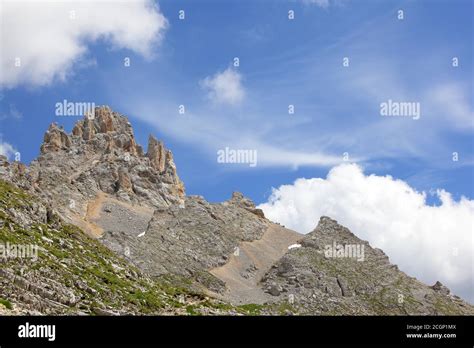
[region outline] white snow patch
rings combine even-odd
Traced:
[[[288,245],[288,250],[299,248],[301,247],[301,244],[293,244],[289,246]]]

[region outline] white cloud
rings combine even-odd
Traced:
[[[6,142],[4,142],[0,141],[0,155],[6,156],[9,160],[11,157],[11,156],[15,154],[16,150],[12,145]]]
[[[19,84],[37,85],[46,85],[56,79],[63,80],[70,74],[74,64],[85,58],[87,51],[87,45],[101,39],[105,40],[113,49],[129,49],[150,59],[153,55],[154,48],[161,40],[168,23],[152,0],[124,1],[35,1],[15,1],[7,0],[2,2],[0,9],[1,28],[0,33],[1,46],[0,63],[0,86],[11,88]],[[16,58],[21,59],[21,67],[14,66]]]
[[[171,106],[166,105],[166,97],[159,101],[141,95],[137,97],[130,96],[123,107],[123,112],[129,115],[133,115],[153,126],[158,130],[169,137],[191,145],[207,154],[211,160],[215,161],[216,151],[227,146],[236,149],[249,149],[258,151],[258,168],[273,167],[288,167],[294,169],[302,166],[313,167],[330,167],[343,162],[342,154],[327,153],[316,146],[312,149],[301,147],[292,147],[292,141],[284,139],[279,143],[273,141],[274,137],[270,135],[265,131],[255,133],[255,127],[248,128],[248,124],[259,122],[259,130],[265,128],[258,118],[251,113],[245,114],[246,118],[242,119],[235,117],[221,117],[221,115],[210,112],[200,111],[195,112],[186,110],[186,116],[170,118],[169,115],[177,112],[176,104]],[[355,156],[350,159],[356,161],[364,160]],[[282,128],[286,125],[283,119],[279,124]],[[155,110],[161,110],[158,114]],[[284,138],[280,134],[279,138]],[[233,166],[229,168],[239,168]]]
[[[213,77],[208,76],[200,82],[201,86],[208,91],[208,96],[213,102],[221,104],[228,104],[235,105],[240,103],[244,98],[245,92],[241,82],[242,78],[241,74],[231,68],[227,68],[225,71],[216,73]]]
[[[474,303],[473,283],[474,221],[474,201],[463,197],[456,202],[447,191],[441,190],[434,192],[441,204],[434,206],[427,205],[425,192],[417,192],[405,182],[388,176],[365,175],[360,167],[354,164],[345,164],[333,168],[325,178],[298,179],[291,185],[284,185],[274,190],[268,202],[259,206],[268,218],[303,233],[307,233],[314,229],[320,216],[329,216],[346,226],[357,236],[384,250],[390,257],[392,262],[398,264],[403,271],[428,283],[433,283],[438,279],[456,293]]]
[[[303,0],[304,3],[309,4],[314,4],[320,7],[326,8],[329,7],[329,0]]]
[[[280,166],[288,166],[294,169],[297,169],[302,166],[315,167],[329,167],[340,163],[344,160],[342,156],[337,156],[316,151],[311,151],[286,149],[281,146],[268,144],[262,138],[255,143],[254,149],[257,149],[259,157],[259,166],[267,167]]]

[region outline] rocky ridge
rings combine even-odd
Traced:
[[[451,294],[449,290],[439,282],[430,287],[400,271],[397,266],[390,263],[387,255],[380,249],[372,248],[368,242],[359,239],[350,231],[329,217],[322,217],[316,228],[299,242],[301,247],[290,250],[271,269],[262,280],[262,287],[285,303],[292,302],[292,306],[299,308],[300,313],[313,314],[384,315],[407,315],[474,314],[474,308],[457,296]],[[340,251],[340,255],[334,255],[334,245]],[[343,255],[341,250],[354,251]]]
[[[39,261],[33,263],[20,259],[10,259],[0,274],[0,301],[11,301],[20,313],[144,314],[149,313],[192,314],[321,314],[329,315],[432,314],[474,314],[473,307],[452,294],[440,282],[430,287],[398,270],[381,250],[375,249],[330,218],[323,217],[314,231],[304,236],[269,221],[251,200],[236,192],[224,203],[209,203],[201,196],[186,196],[171,153],[162,143],[150,135],[146,153],[135,141],[132,127],[126,118],[107,107],[98,107],[93,117],[83,117],[68,134],[61,126],[52,123],[45,135],[39,157],[28,166],[0,157],[1,192],[0,201],[0,242],[39,244],[41,249]],[[358,261],[350,257],[327,257],[325,247],[335,244],[364,246],[364,260]]]
[[[172,154],[162,143],[150,134],[147,153],[136,143],[131,125],[125,117],[105,106],[95,108],[94,118],[87,117],[77,122],[71,133],[67,133],[62,127],[52,123],[45,134],[39,157],[28,166],[14,164],[10,169],[10,177],[21,187],[39,196],[50,205],[52,209],[68,222],[76,224],[93,236],[101,233],[87,217],[88,205],[102,192],[122,201],[135,205],[143,205],[151,208],[164,207],[172,205],[182,205],[184,200],[184,185],[178,177]]]
[[[36,251],[19,258],[10,252],[6,257],[0,257],[0,315],[159,315],[254,315],[254,308],[246,306],[232,306],[220,300],[207,296],[201,286],[197,286],[187,278],[171,274],[153,278],[104,246],[101,242],[88,236],[76,226],[65,223],[60,216],[48,213],[48,209],[41,200],[9,182],[0,178],[0,244],[7,249],[12,246],[37,247]]]

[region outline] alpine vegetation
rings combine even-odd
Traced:
[[[474,316],[472,221],[474,214],[474,173],[472,89],[472,7],[469,1],[347,1],[343,0],[251,1],[150,0],[24,1],[0,1],[0,316],[16,316],[12,336],[21,342],[63,341],[63,316],[341,316]],[[55,328],[21,316],[51,318]]]
[[[428,286],[408,276],[391,263],[382,250],[375,248],[329,217],[322,216],[312,232],[303,235],[273,222],[248,198],[236,191],[223,203],[209,203],[202,196],[186,195],[184,184],[179,177],[173,154],[162,142],[150,134],[146,153],[136,141],[133,128],[126,117],[106,106],[94,109],[95,118],[78,119],[70,134],[53,122],[45,133],[38,158],[27,166],[20,162],[9,162],[5,156],[0,156],[1,177],[0,182],[0,239],[1,243],[0,298],[8,300],[13,309],[0,309],[0,313],[76,314],[105,315],[170,314],[181,315],[194,314],[213,315],[244,314],[278,315],[286,313],[301,314],[389,315],[416,314],[474,314],[474,309],[439,282]],[[256,151],[234,151],[227,147],[222,154],[222,162],[257,164]],[[35,256],[34,264],[24,260],[23,256]],[[25,327],[23,335],[40,333]],[[402,305],[394,306],[401,294],[405,300]]]

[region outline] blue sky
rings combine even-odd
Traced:
[[[50,122],[58,122],[70,130],[79,117],[55,117],[55,104],[64,100],[107,105],[130,118],[138,140],[144,147],[151,132],[173,151],[179,174],[189,194],[200,194],[210,201],[226,201],[236,189],[254,200],[269,218],[305,234],[314,227],[322,214],[331,216],[374,245],[383,249],[401,269],[432,285],[437,279],[474,304],[473,239],[474,220],[473,3],[469,0],[373,0],[215,1],[199,0],[154,2],[150,1],[24,2],[5,0],[0,8],[0,152],[11,156],[18,151],[26,164],[38,155],[43,135]],[[258,152],[258,165],[217,162],[217,151],[227,148]],[[381,115],[380,104],[389,101],[420,105],[420,118]],[[185,10],[185,20],[178,19],[179,10]],[[123,65],[126,56],[132,61],[128,68]],[[289,21],[288,10],[294,10],[294,19]],[[294,105],[295,114],[288,114],[289,105]],[[20,56],[21,68],[12,64]],[[179,114],[179,105],[184,105],[186,113]],[[457,57],[459,65],[453,68],[453,57]],[[344,57],[349,58],[349,66],[343,66]],[[241,65],[232,66],[236,56]],[[397,18],[402,9],[404,19]]]
[[[70,130],[76,118],[59,118],[54,115],[54,103],[64,100],[94,102],[98,105],[106,104],[131,118],[139,142],[145,145],[148,133],[155,133],[173,151],[179,172],[190,194],[200,194],[212,201],[226,200],[233,190],[240,190],[258,202],[266,201],[272,187],[291,182],[297,178],[324,176],[335,163],[309,163],[291,159],[302,155],[323,154],[342,162],[342,153],[348,151],[351,159],[358,159],[367,172],[392,176],[405,180],[418,190],[444,188],[455,196],[473,197],[472,82],[472,27],[472,3],[468,1],[348,1],[329,1],[329,6],[300,1],[160,1],[160,12],[169,20],[161,43],[154,48],[154,58],[146,57],[132,50],[116,48],[105,38],[86,41],[87,51],[72,62],[64,80],[55,78],[46,85],[19,84],[2,89],[1,118],[2,141],[10,144],[21,153],[23,161],[28,162],[37,155],[44,131],[55,120]],[[228,68],[241,75],[241,86],[245,93],[244,99],[236,105],[214,104],[200,82]],[[420,119],[383,119],[379,113],[379,103],[387,100],[420,101],[422,114]],[[216,150],[226,147],[259,150],[259,164],[255,168],[233,164],[222,165],[216,162]],[[455,95],[440,101],[435,92],[445,87]],[[459,98],[468,108],[451,115]],[[454,56],[459,57],[460,67],[453,68],[450,61]],[[123,57],[131,57],[131,67],[123,67]],[[178,20],[179,9],[185,9],[186,20]],[[186,115],[177,113],[180,103],[186,106]],[[289,9],[295,10],[295,19],[291,21],[287,18]],[[404,10],[405,20],[397,20],[398,9]],[[342,67],[343,56],[350,59],[350,67]],[[231,67],[235,56],[241,60],[238,68]],[[295,114],[288,115],[288,104],[295,105]],[[460,160],[454,163],[451,158],[454,151],[458,152]],[[12,117],[11,110],[17,110],[23,117]]]

